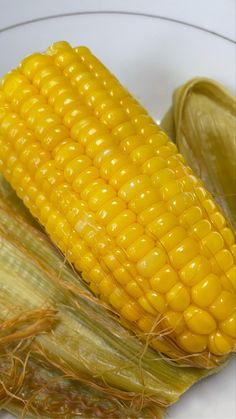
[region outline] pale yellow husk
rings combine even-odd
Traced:
[[[226,217],[231,223],[234,229],[236,229],[236,99],[224,87],[212,80],[205,78],[196,78],[189,81],[175,91],[173,97],[173,104],[171,109],[164,118],[161,124],[171,137],[177,144],[180,151],[196,174],[202,179],[213,196],[225,213]]]

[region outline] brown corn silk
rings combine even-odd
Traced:
[[[84,47],[72,49],[65,41],[54,45],[44,54],[35,54],[25,59],[19,67],[4,78],[0,94],[1,170],[34,215],[46,229],[53,240],[89,284],[92,290],[117,311],[128,326],[154,347],[181,362],[184,357],[193,365],[212,367],[220,362],[234,349],[236,336],[232,327],[236,322],[235,269],[235,240],[225,218],[201,182],[184,163],[175,146],[158,127],[142,107],[101,63]]]

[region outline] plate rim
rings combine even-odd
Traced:
[[[228,36],[224,35],[210,29],[205,28],[199,25],[198,25],[178,19],[156,14],[143,12],[139,12],[120,10],[84,10],[82,11],[68,12],[49,15],[39,17],[18,22],[17,23],[0,28],[0,34],[25,26],[44,21],[60,19],[66,17],[84,16],[94,15],[92,16],[101,15],[122,15],[147,18],[160,20],[169,22],[188,27],[204,32],[222,39],[232,44],[236,45],[236,41]]]

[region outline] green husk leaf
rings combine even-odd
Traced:
[[[221,85],[209,79],[203,78],[196,78],[189,81],[175,91],[173,97],[173,103],[172,107],[165,116],[162,121],[161,126],[171,137],[177,144],[180,151],[196,174],[202,179],[224,212],[227,218],[235,230],[236,228],[236,99]]]

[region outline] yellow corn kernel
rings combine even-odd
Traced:
[[[165,206],[163,202],[157,202],[141,212],[142,213],[138,214],[138,222],[142,224],[143,225],[147,225],[152,222],[155,218],[161,214],[165,213]]]
[[[123,286],[127,284],[132,281],[132,276],[125,267],[121,265],[120,267],[116,268],[113,272],[113,276],[116,278],[117,282]]]
[[[147,145],[142,145],[138,147],[137,147],[132,151],[130,156],[131,156],[132,161],[135,163],[143,164],[144,163],[148,160],[153,157],[153,149],[151,145],[145,144]]]
[[[233,257],[230,251],[226,249],[222,249],[217,253],[215,254],[215,258],[221,270],[224,272],[230,269],[234,262]]]
[[[120,213],[127,208],[125,204],[122,200],[118,198],[115,198],[108,201],[103,205],[102,206],[97,213],[97,218],[100,223],[104,225],[106,225]]]
[[[112,293],[110,294],[109,299],[110,304],[116,309],[120,310],[123,306],[129,302],[127,299],[125,292],[120,287],[116,287]]]
[[[187,228],[187,229],[195,224],[202,219],[203,215],[202,209],[201,208],[197,206],[193,206],[193,207],[186,209],[180,216],[179,221],[182,227]]]
[[[186,328],[186,325],[184,321],[183,314],[178,312],[172,311],[167,311],[164,316],[163,323],[168,332],[169,329],[171,334],[173,332],[177,335],[178,335],[184,332]]]
[[[125,228],[118,236],[117,239],[117,243],[121,248],[125,248],[126,249],[141,236],[142,236],[144,231],[143,227],[139,224],[138,223],[134,223]]]
[[[221,234],[225,241],[225,242],[229,247],[234,244],[235,241],[233,232],[227,227],[226,227],[221,230]]]
[[[216,328],[216,322],[212,316],[206,311],[199,308],[191,305],[185,310],[184,314],[184,318],[187,325],[191,332],[198,334],[208,335],[208,334],[213,332]]]
[[[236,258],[236,244],[233,244],[230,248],[230,250],[235,260]]]
[[[148,143],[152,145],[155,149],[158,149],[162,146],[168,143],[169,143],[167,135],[164,132],[160,131],[158,133],[151,135],[148,139]]]
[[[206,219],[202,219],[192,226],[189,231],[190,234],[197,239],[201,239],[208,235],[211,231],[212,227],[210,221]]]
[[[127,254],[130,260],[136,262],[138,261],[152,249],[154,248],[154,241],[149,237],[146,235],[144,235],[140,237],[130,245],[127,249]]]
[[[141,288],[140,288],[136,282],[137,281],[131,281],[126,285],[126,289],[127,293],[136,299],[137,299],[142,296],[143,293]]]
[[[104,204],[109,200],[116,197],[116,194],[113,188],[109,185],[97,185],[97,187],[93,189],[93,190],[88,196],[88,204],[90,208],[94,211],[98,211],[101,207]]]
[[[124,305],[121,310],[121,315],[127,320],[133,322],[133,321],[137,321],[142,316],[142,312],[140,308],[137,303],[133,302],[129,302]]]
[[[136,222],[136,217],[134,213],[128,209],[123,211],[119,214],[113,219],[111,221],[107,226],[107,232],[111,235],[115,237],[117,237],[125,228],[130,226],[131,225]]]
[[[138,148],[143,145],[143,140],[142,136],[134,135],[130,135],[132,136],[128,136],[123,139],[120,144],[124,152],[130,153],[134,150]]]
[[[164,265],[150,280],[150,283],[154,291],[165,293],[171,289],[177,282],[178,280],[178,276],[176,272],[172,267],[168,265]]]
[[[187,352],[190,353],[199,353],[204,351],[207,347],[208,342],[207,337],[208,336],[200,335],[196,334],[189,331],[185,331],[187,332],[184,332],[180,335],[177,338],[178,345]]]
[[[139,319],[138,324],[139,328],[145,333],[147,338],[149,338],[149,333],[152,332],[153,334],[155,327],[155,320],[152,316],[148,315],[144,315]]]
[[[187,237],[187,233],[186,232],[182,227],[178,226],[172,229],[160,239],[160,241],[163,246],[166,250],[168,252],[172,250],[174,248],[180,243]]]
[[[137,214],[141,213],[143,211],[148,208],[152,205],[156,203],[159,198],[159,196],[157,192],[154,188],[149,188],[135,196],[129,203],[129,208]]]
[[[192,286],[196,284],[211,272],[211,268],[210,264],[206,258],[202,256],[197,256],[193,259],[186,265],[180,271],[180,277],[184,283],[188,286]]]
[[[166,303],[164,297],[158,293],[157,293],[153,291],[149,291],[146,295],[146,297],[149,302],[152,306],[153,308],[157,310],[157,312],[161,313],[164,312],[166,305]]]
[[[154,316],[156,315],[156,311],[153,307],[149,302],[147,298],[143,296],[138,299],[138,302],[143,309],[148,313]]]
[[[216,319],[221,320],[225,320],[235,309],[236,311],[236,296],[233,294],[227,291],[222,291],[220,294],[214,301],[209,308],[210,312],[213,314]]]
[[[138,194],[144,192],[150,185],[150,181],[147,175],[141,175],[139,176],[134,178],[129,181],[122,186],[119,191],[118,194],[124,201],[128,202],[132,199]]]
[[[125,139],[130,136],[135,135],[136,132],[134,127],[132,123],[129,121],[125,121],[118,125],[114,128],[112,129],[112,133],[113,135],[118,137],[122,140],[123,139]]]
[[[117,190],[118,190],[128,181],[133,179],[139,175],[138,168],[132,164],[128,164],[130,165],[124,167],[120,169],[110,178],[109,183]]]
[[[172,181],[166,183],[166,185],[162,186],[160,190],[160,193],[164,201],[169,201],[168,204],[172,206],[171,207],[171,211],[177,215],[179,215],[185,208],[189,206],[186,201],[183,197],[182,194],[183,194],[181,188],[176,180],[172,180]],[[171,205],[169,200],[171,200],[172,204],[173,205]]]
[[[158,171],[151,176],[151,178],[153,185],[160,188],[160,187],[165,186],[168,182],[173,181],[175,180],[174,176],[174,172],[170,169],[169,168],[165,168],[163,169]]]
[[[230,281],[235,292],[236,292],[236,266],[234,266],[226,272],[226,275],[229,280]]]
[[[160,157],[153,157],[149,159],[144,163],[143,162],[142,169],[143,173],[144,173],[150,176],[154,174],[165,167],[166,165],[164,158]]]
[[[107,276],[100,280],[99,283],[98,288],[100,293],[107,297],[109,297],[115,289],[115,284],[113,280],[112,280],[110,276]]]
[[[222,332],[227,335],[233,338],[236,338],[236,312],[234,312],[230,317],[219,323],[219,327],[221,331]]]
[[[149,291],[150,289],[149,281],[146,279],[142,277],[138,277],[140,276],[136,277],[136,281],[137,283],[140,287],[145,293]]]
[[[137,265],[137,269],[140,275],[141,275],[146,278],[146,277],[149,278],[153,276],[165,263],[167,258],[166,254],[162,248],[153,247],[142,259],[140,257]],[[127,251],[129,250],[128,248]]]
[[[178,220],[176,216],[168,212],[163,213],[165,214],[159,216],[152,222],[148,225],[148,229],[156,238],[160,239],[172,229],[177,226],[178,222]]]
[[[194,205],[195,201],[195,199],[194,194],[193,194],[189,192],[181,192],[181,191],[178,185],[178,191],[176,190],[177,193],[175,195],[171,194],[172,196],[167,197],[169,198],[169,199],[167,208],[176,215],[179,215],[183,213],[186,209]],[[175,184],[179,185],[178,184],[175,180]],[[164,195],[163,198],[165,199]],[[167,186],[169,185],[168,183]]]
[[[189,306],[190,302],[190,297],[188,291],[181,282],[177,282],[166,294],[166,298],[168,303],[172,310],[177,311],[183,311]]]
[[[209,338],[208,345],[209,349],[213,354],[217,355],[221,355],[226,354],[232,351],[234,347],[234,340],[229,337],[219,332],[214,332]]]
[[[212,257],[224,247],[224,242],[222,236],[217,232],[213,231],[211,232],[201,240],[202,244],[202,248],[204,253],[206,257]]]
[[[215,275],[213,274],[209,274],[201,281],[196,284],[192,289],[192,299],[194,303],[201,307],[207,307],[218,297],[220,293],[222,288],[221,285],[219,278]]]
[[[197,256],[199,252],[199,248],[198,244],[194,239],[190,238],[186,238],[175,248],[169,252],[169,256],[172,264],[176,269],[180,269],[184,267],[186,264]]]
[[[215,227],[216,228],[219,230],[223,229],[225,227],[226,223],[225,217],[219,211],[215,211],[217,212],[212,213],[209,218]]]

